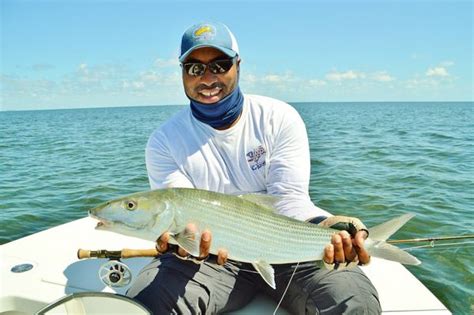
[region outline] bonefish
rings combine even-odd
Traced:
[[[199,256],[199,232],[194,233],[186,232],[185,226],[189,223],[194,223],[198,231],[209,229],[212,233],[211,254],[217,254],[218,249],[225,248],[228,252],[228,259],[251,263],[263,278],[271,287],[275,288],[273,264],[281,264],[322,260],[324,248],[329,242],[332,236],[337,230],[299,221],[285,216],[279,215],[273,205],[276,201],[275,197],[253,194],[238,196],[187,188],[169,188],[136,193],[110,201],[90,210],[89,214],[100,221],[97,228],[149,240],[154,242],[163,232],[168,231],[172,235],[170,242],[179,245],[192,255]],[[364,244],[371,256],[413,265],[421,264],[418,259],[406,252],[385,242],[388,238],[414,216],[410,214],[406,214],[369,229],[369,237]]]

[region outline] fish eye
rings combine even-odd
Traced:
[[[128,200],[124,202],[125,207],[126,209],[132,211],[130,210],[135,210],[137,206],[137,203],[135,201],[131,200]]]

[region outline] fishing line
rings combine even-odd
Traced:
[[[282,302],[286,294],[293,279],[297,269],[299,266],[300,262],[297,262],[294,268],[287,285],[272,315],[276,315],[276,313],[281,305]],[[225,266],[236,271],[242,271],[247,272],[254,273],[258,274],[258,272],[254,270],[252,270],[240,268],[235,264],[231,262],[227,262],[223,265]]]
[[[281,304],[288,290],[294,276],[299,265],[299,262],[298,262],[295,267],[290,278],[288,283],[284,291],[280,300],[277,305],[275,311],[274,309],[273,315],[275,315]]]
[[[429,248],[446,247],[454,245],[456,246],[463,245],[474,245],[474,241],[470,241],[472,242],[465,242],[461,243],[457,242],[455,243],[451,243],[435,244],[434,242],[430,242],[430,244],[416,246],[405,248],[403,248],[403,250],[408,251],[415,249],[425,248]]]

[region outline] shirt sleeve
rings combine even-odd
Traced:
[[[281,214],[303,221],[318,216],[331,216],[328,212],[315,206],[312,202],[308,193],[310,174],[310,154],[306,128],[303,121],[295,109],[291,108],[281,119],[280,127],[275,130],[275,136],[273,150],[270,157],[267,178],[267,193],[277,196],[280,199],[276,205]]]
[[[151,189],[155,189],[176,187],[195,188],[191,181],[179,167],[170,151],[167,139],[165,135],[159,131],[155,131],[150,137],[148,141],[145,154],[148,176]]]

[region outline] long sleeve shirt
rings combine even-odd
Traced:
[[[305,124],[295,109],[288,104],[271,98],[253,95],[245,95],[242,115],[233,126],[225,130],[217,130],[194,118],[189,107],[173,116],[150,136],[146,150],[146,162],[151,188],[180,187],[197,188],[230,194],[265,193],[279,197],[276,206],[279,213],[300,220],[305,220],[318,216],[329,216],[329,213],[317,207],[311,202],[308,192],[310,173],[310,158],[308,141]]]

